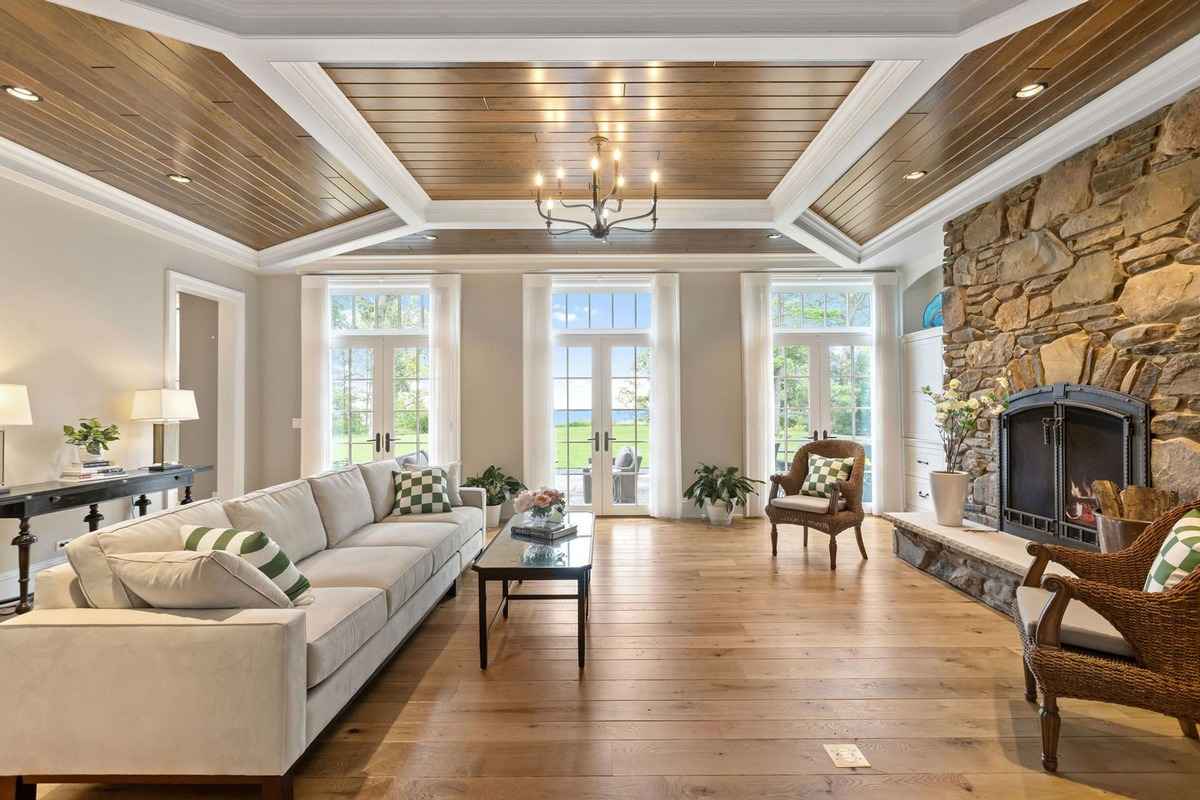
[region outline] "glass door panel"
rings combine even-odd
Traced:
[[[331,417],[330,459],[333,467],[342,467],[354,463],[372,462],[377,456],[376,391],[378,371],[376,361],[378,349],[375,343],[355,342],[343,345],[337,344],[330,351]]]
[[[614,346],[609,349],[609,430],[604,433],[609,460],[612,489],[605,496],[606,501],[610,499],[613,507],[649,507],[650,432],[650,373],[651,367],[650,348],[646,346]],[[605,513],[613,513],[616,508],[608,508]]]
[[[871,433],[871,398],[872,346],[859,344],[833,344],[828,346],[828,387],[829,409],[828,430],[831,437],[852,439],[862,445],[866,452],[867,470],[864,476],[863,502],[870,502],[872,498],[871,461],[872,452]]]
[[[775,418],[775,432],[774,457],[775,469],[780,472],[787,471],[796,451],[811,438],[814,430],[812,400],[812,348],[805,344],[778,345],[774,348]]]
[[[428,347],[418,346],[392,347],[391,368],[392,383],[391,400],[391,430],[385,433],[385,449],[396,457],[420,451],[428,453],[430,449],[430,430],[431,386],[430,355]]]
[[[574,509],[591,509],[594,495],[592,459],[598,440],[594,425],[594,397],[592,368],[593,348],[589,346],[556,346],[553,350],[552,370],[554,395],[554,403],[555,487],[566,495],[569,506]]]

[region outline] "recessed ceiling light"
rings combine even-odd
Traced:
[[[41,100],[41,96],[31,90],[24,87],[11,85],[4,85],[3,88],[6,93],[15,98],[29,102],[37,102]]]
[[[433,234],[425,234],[424,237],[425,239],[430,241],[434,241],[438,239],[438,236]]]
[[[919,180],[926,176],[927,172],[923,170],[915,170],[902,176],[904,180],[913,181]]]
[[[192,179],[188,176],[176,173],[169,173],[166,177],[170,180],[182,184],[188,184],[192,182]]]
[[[767,234],[767,238],[770,239],[775,240],[783,238],[783,234],[778,232],[772,232]]]
[[[1047,88],[1047,84],[1043,83],[1034,83],[1023,86],[1015,92],[1015,97],[1021,99],[1028,99],[1036,96],[1040,94]]]

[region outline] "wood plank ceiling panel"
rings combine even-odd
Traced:
[[[423,256],[477,254],[582,254],[586,255],[711,253],[806,254],[812,251],[786,237],[769,238],[774,232],[768,229],[660,229],[650,233],[613,231],[608,245],[585,235],[551,237],[541,230],[520,230],[454,229],[406,236],[358,250],[350,255],[403,255]]]
[[[870,240],[1200,32],[1200,4],[1194,0],[1089,0],[1080,5],[970,53],[954,67],[860,159],[814,203],[814,210],[860,244]],[[1022,100],[1013,96],[1018,87],[1043,82],[1048,88],[1034,98]],[[902,176],[915,171],[926,171],[925,177],[911,182]],[[1088,133],[1080,132],[1081,145]]]
[[[222,54],[39,0],[6,0],[0,7],[0,84],[26,87],[42,97],[41,102],[25,102],[0,93],[0,135],[115,187],[258,250],[382,209],[384,205]],[[188,176],[193,182],[181,185],[165,178],[170,172]]]
[[[706,63],[576,65],[478,64],[411,66],[325,65],[328,73],[433,199],[531,198],[535,172],[551,177],[560,166],[566,171],[565,190],[572,198],[585,196],[593,152],[587,141],[594,133],[609,137],[622,151],[629,198],[648,194],[652,169],[662,173],[660,195],[666,198],[766,198],[864,74],[868,64]]]

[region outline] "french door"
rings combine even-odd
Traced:
[[[331,466],[336,467],[368,462],[430,448],[432,381],[428,337],[419,335],[367,336],[334,337],[330,350],[331,427],[330,434]]]
[[[650,347],[646,334],[589,334],[559,336],[553,351],[555,472],[556,488],[565,493],[571,510],[589,510],[598,515],[647,514],[649,505],[650,435]]]
[[[872,500],[871,454],[872,450],[872,371],[873,355],[870,335],[832,333],[822,334],[781,333],[775,336],[773,367],[775,390],[775,470],[786,473],[797,450],[807,442],[827,438],[841,438],[854,440],[863,446],[867,455],[867,471],[864,477],[864,503]]]

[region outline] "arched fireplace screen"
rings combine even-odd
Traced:
[[[1147,485],[1149,453],[1149,405],[1130,395],[1089,386],[1070,384],[1056,384],[1027,390],[1012,396],[1000,420],[1000,529],[1026,538],[1092,548],[1097,546],[1095,515],[1099,507],[1090,487],[1095,480],[1111,480],[1120,486]]]

